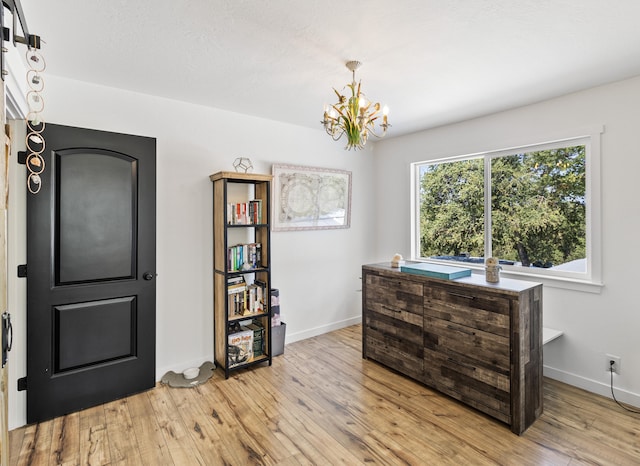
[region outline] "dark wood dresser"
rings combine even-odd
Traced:
[[[487,283],[482,274],[452,280],[438,279],[403,272],[384,263],[362,266],[363,298],[363,357],[376,361],[440,391],[509,425],[514,433],[521,434],[539,417],[543,410],[542,371],[542,284],[502,278],[499,283]]]

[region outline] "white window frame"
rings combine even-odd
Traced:
[[[537,281],[549,286],[598,293],[603,285],[602,278],[601,191],[601,136],[604,131],[603,125],[581,131],[575,131],[569,136],[544,139],[546,142],[510,146],[505,148],[449,157],[442,157],[415,162],[410,165],[412,183],[411,184],[411,255],[414,260],[429,262],[459,265],[472,269],[478,273],[484,273],[484,265],[433,259],[419,257],[420,249],[420,165],[452,162],[478,158],[484,158],[485,176],[485,192],[488,192],[491,160],[497,157],[518,153],[581,145],[585,146],[586,247],[587,270],[583,273],[531,267],[525,268],[518,266],[502,266],[501,275],[511,278]],[[486,257],[491,257],[491,215],[490,196],[485,196],[485,251]]]

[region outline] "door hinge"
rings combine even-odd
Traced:
[[[26,165],[27,156],[27,152],[25,151],[18,151],[17,156],[17,161],[19,164]]]
[[[17,380],[17,391],[26,391],[27,389],[27,377],[22,377]]]
[[[20,279],[21,278],[27,277],[27,264],[17,265],[17,275]]]

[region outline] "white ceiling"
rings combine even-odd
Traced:
[[[389,105],[393,136],[490,113],[640,74],[640,0],[181,0],[21,0],[30,32],[42,36],[48,74],[204,105],[319,129],[323,105],[335,101],[332,86],[340,90],[352,77],[344,62],[355,59],[364,63],[356,75],[369,99]]]

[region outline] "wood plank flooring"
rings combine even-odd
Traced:
[[[368,464],[391,465],[580,465],[640,465],[640,416],[623,411],[610,400],[552,380],[545,379],[544,414],[520,437],[510,432],[507,426],[455,401],[361,357],[361,326],[354,326],[288,345],[284,355],[275,358],[272,367],[262,366],[234,373],[227,381],[219,370],[208,383],[192,389],[176,389],[159,384],[155,389],[124,399],[10,432],[10,465],[177,465],[353,465]]]

